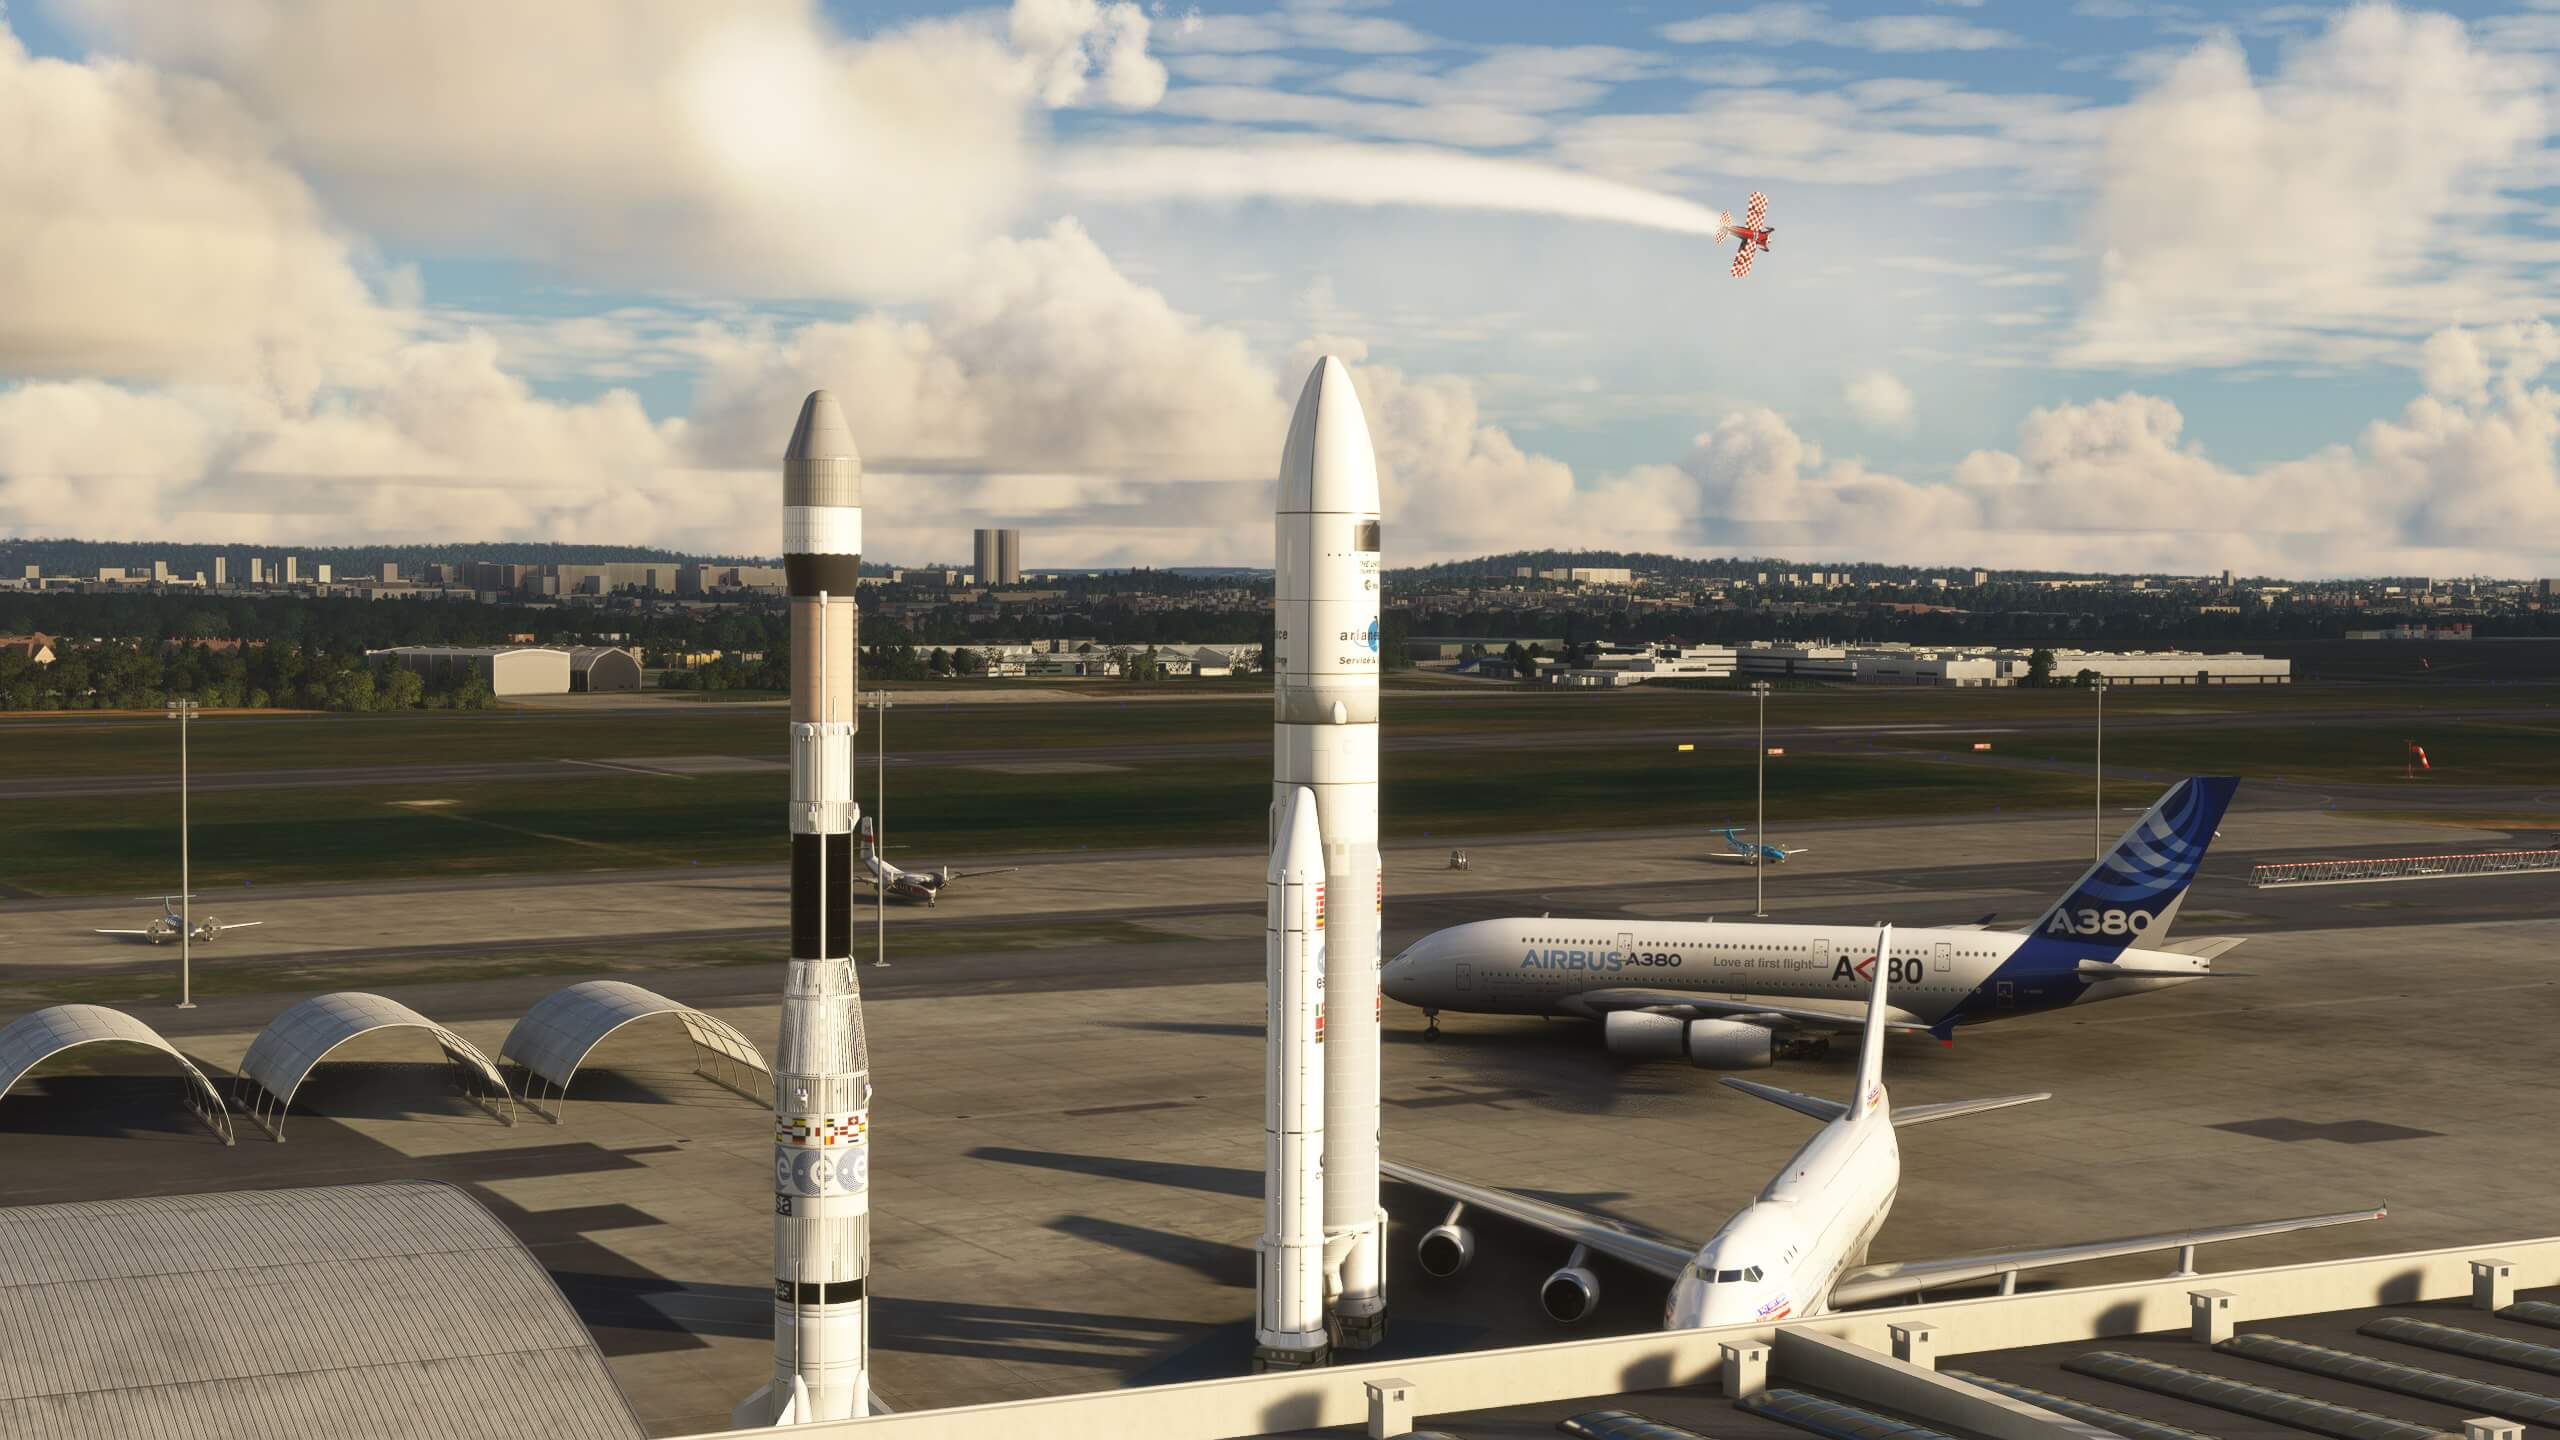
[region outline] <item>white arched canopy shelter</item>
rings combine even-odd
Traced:
[[[513,1124],[513,1096],[496,1065],[469,1041],[397,1001],[366,992],[338,992],[305,999],[283,1013],[255,1038],[240,1065],[238,1100],[281,1143],[283,1122],[298,1089],[313,1069],[347,1041],[389,1027],[427,1030],[443,1052],[462,1092],[484,1102],[506,1123]]]
[[[518,1067],[520,1087],[530,1102],[540,1089],[562,1101],[577,1070],[596,1045],[632,1022],[663,1015],[676,1017],[698,1050],[697,1073],[768,1105],[772,1098],[772,1073],[760,1051],[738,1030],[715,1017],[628,982],[598,979],[579,982],[543,999],[514,1026],[501,1050],[501,1062]]]
[[[157,1051],[176,1061],[185,1075],[189,1105],[229,1146],[236,1141],[227,1108],[219,1092],[193,1062],[145,1022],[118,1010],[91,1004],[63,1004],[27,1014],[0,1030],[0,1097],[5,1097],[18,1081],[37,1066],[68,1051],[96,1044],[134,1045]]]

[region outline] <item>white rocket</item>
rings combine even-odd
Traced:
[[[1323,1210],[1325,1058],[1325,869],[1315,795],[1299,786],[1285,793],[1276,827],[1279,840],[1267,866],[1266,951],[1267,972],[1265,1228],[1260,1242],[1254,1364],[1261,1371],[1321,1365],[1328,1357]]]
[[[1302,785],[1315,794],[1333,922],[1327,931],[1328,999],[1324,1097],[1324,1218],[1335,1346],[1361,1350],[1379,1343],[1385,1332],[1384,1212],[1379,1204],[1379,964],[1383,898],[1379,856],[1380,501],[1374,453],[1359,402],[1341,361],[1328,355],[1317,364],[1299,398],[1284,448],[1276,505],[1274,854],[1281,852],[1288,796]]]
[[[784,460],[784,545],[792,659],[790,724],[791,947],[776,1063],[774,1378],[732,1413],[740,1427],[850,1418],[868,1414],[869,1134],[870,1081],[858,985],[851,958],[855,806],[853,764],[857,723],[857,580],[861,547],[861,465],[840,408],[827,390],[805,399]]]

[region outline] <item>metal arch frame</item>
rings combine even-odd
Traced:
[[[355,1040],[383,1030],[414,1029],[427,1031],[438,1043],[463,1095],[480,1103],[505,1124],[514,1125],[514,1094],[497,1065],[463,1037],[433,1021],[397,1019],[370,1024],[341,1036],[301,1066],[286,1094],[280,1097],[244,1068],[236,1078],[232,1103],[241,1108],[279,1143],[284,1142],[283,1125],[295,1096],[308,1077],[338,1049]],[[505,1108],[492,1103],[493,1096],[475,1091],[471,1081],[475,1076],[494,1087]]]
[[[672,1016],[681,1022],[696,1048],[695,1074],[769,1107],[774,1101],[774,1078],[769,1065],[743,1032],[705,1012],[669,1001],[666,1008],[623,1016],[588,1040],[567,1067],[567,1073],[557,1078],[533,1070],[527,1062],[501,1053],[500,1062],[518,1075],[517,1088],[527,1108],[539,1111],[542,1103],[549,1102],[548,1118],[556,1125],[564,1122],[566,1096],[574,1078],[594,1050],[630,1024]]]
[[[229,1146],[236,1145],[236,1136],[230,1121],[229,1107],[218,1089],[191,1059],[142,1021],[107,1007],[97,1007],[132,1023],[144,1032],[139,1035],[99,1035],[82,1037],[46,1052],[0,1082],[0,1099],[5,1099],[17,1083],[42,1065],[80,1048],[100,1044],[131,1045],[163,1054],[176,1061],[193,1084],[185,1091],[190,1109]]]

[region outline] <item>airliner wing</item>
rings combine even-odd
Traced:
[[[1549,1234],[1665,1278],[1677,1279],[1695,1255],[1696,1247],[1644,1233],[1597,1216],[1490,1187],[1481,1186],[1401,1163],[1381,1160],[1380,1169],[1387,1177]]]
[[[154,932],[147,929],[97,929],[92,932],[103,935],[147,936]]]
[[[953,880],[1016,872],[1022,867],[1004,867],[999,868],[951,872],[947,878]]]
[[[1689,1018],[1720,1018],[1767,1025],[1771,1028],[1790,1026],[1827,1029],[1850,1034],[1864,1029],[1864,1014],[1823,1010],[1781,1001],[1773,1003],[1757,999],[1698,994],[1694,992],[1623,987],[1585,992],[1564,1002],[1595,1017],[1617,1010],[1646,1010],[1682,1014]],[[1902,1033],[1927,1033],[1929,1026],[1916,1020],[1901,1018],[1887,1020],[1887,1030]]]
[[[1893,1107],[1892,1120],[1897,1129],[2050,1099],[2050,1091],[1988,1098]],[[1719,1083],[1829,1124],[1848,1113],[1845,1103],[1766,1084],[1724,1075]]]
[[[1859,1305],[1911,1295],[1921,1290],[1995,1278],[2007,1273],[2385,1218],[2387,1209],[2379,1207],[2364,1210],[1974,1256],[1868,1265],[1846,1271],[1834,1287],[1830,1301],[1836,1306]]]
[[[223,932],[234,929],[247,928],[252,928],[263,924],[265,922],[226,922],[215,925],[214,929],[218,932]]]

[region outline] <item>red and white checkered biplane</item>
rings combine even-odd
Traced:
[[[1735,225],[1729,212],[1719,212],[1718,243],[1730,237],[1738,239],[1738,248],[1731,267],[1731,275],[1739,279],[1749,273],[1755,253],[1769,249],[1773,228],[1766,225],[1768,203],[1765,194],[1754,192],[1749,195],[1743,224]]]

